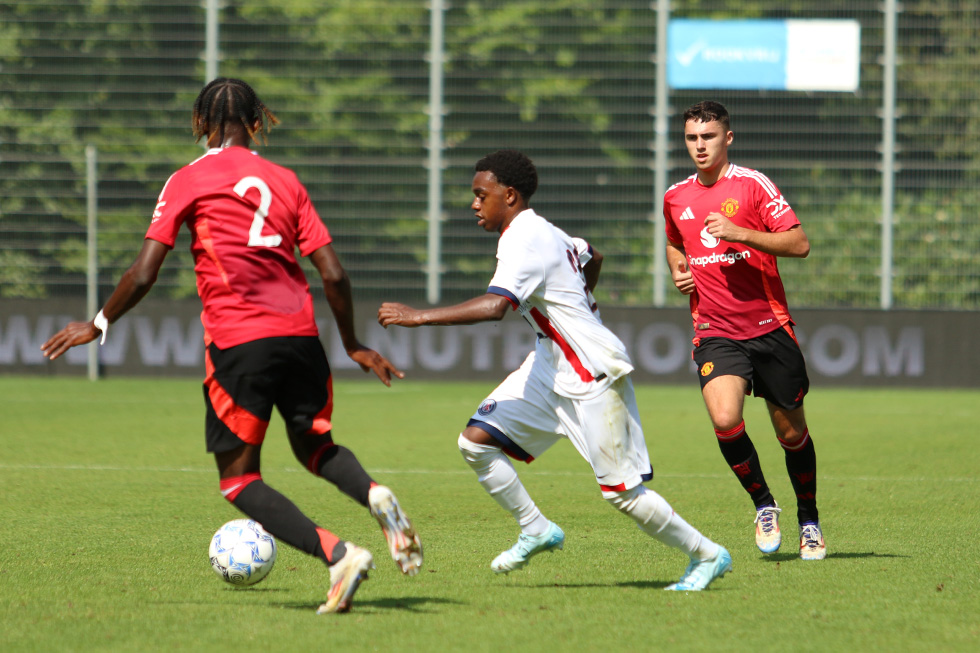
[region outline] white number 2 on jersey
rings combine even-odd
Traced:
[[[254,218],[249,230],[248,247],[278,247],[282,241],[282,236],[278,234],[263,236],[262,233],[272,198],[271,190],[261,178],[249,176],[240,180],[234,187],[234,192],[243,198],[248,190],[254,188],[260,192],[260,204],[254,213]]]

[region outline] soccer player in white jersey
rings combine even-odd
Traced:
[[[583,240],[569,236],[529,208],[528,203],[537,187],[537,172],[529,157],[512,149],[492,153],[476,163],[472,187],[475,198],[471,206],[485,231],[499,233],[496,270],[485,294],[453,306],[418,309],[394,302],[381,305],[377,319],[384,326],[458,325],[502,319],[509,309],[517,310],[538,336],[534,352],[480,404],[457,441],[459,449],[486,491],[518,522],[521,532],[516,544],[496,557],[490,565],[495,573],[505,573],[525,567],[531,557],[541,552],[563,548],[565,536],[561,528],[545,517],[526,491],[507,456],[530,463],[562,437],[568,438],[593,469],[604,500],[636,521],[643,532],[687,554],[691,560],[680,580],[665,588],[671,590],[701,590],[733,568],[730,553],[686,523],[660,495],[642,485],[653,477],[629,373],[634,369],[622,342],[602,324],[591,292],[597,283],[602,257]]]

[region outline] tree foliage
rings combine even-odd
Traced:
[[[205,15],[200,0],[52,0],[44,3],[0,2],[0,236],[0,295],[26,297],[78,294],[84,286],[85,146],[98,147],[100,251],[104,287],[112,284],[139,246],[156,195],[169,174],[201,153],[190,136],[190,107],[204,80]],[[600,297],[623,305],[649,302],[653,193],[650,169],[656,16],[650,3],[637,0],[469,0],[451,4],[445,15],[444,204],[450,214],[466,215],[471,163],[491,149],[516,146],[533,152],[543,178],[537,201],[567,229],[596,241],[608,256]],[[397,288],[408,298],[422,296],[425,283],[430,10],[424,0],[242,0],[221,5],[220,73],[248,79],[282,120],[264,154],[297,170],[336,237],[357,284],[381,290]],[[845,262],[851,272],[826,283],[807,271],[798,275],[808,305],[876,306],[880,204],[877,178],[882,27],[878,2],[864,0],[821,7],[804,1],[673,0],[674,16],[728,18],[859,18],[862,23],[862,91],[853,96],[702,91],[672,93],[673,112],[709,93],[737,108],[739,162],[766,170],[806,215],[805,224],[818,245],[808,264],[828,269]],[[896,305],[977,307],[976,270],[957,257],[976,232],[971,220],[980,202],[971,188],[980,169],[980,114],[976,106],[980,20],[967,0],[906,0],[900,19],[900,177]],[[484,288],[492,244],[465,219],[444,222],[447,299]],[[178,264],[166,266],[160,284],[175,297],[194,293],[190,259],[175,251]],[[672,179],[688,174],[681,143],[672,141]],[[950,259],[927,259],[919,246],[929,241],[954,253]]]

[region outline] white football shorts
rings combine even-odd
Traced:
[[[530,356],[528,361],[504,380],[481,404],[468,423],[484,429],[513,457],[528,462],[540,456],[562,437],[568,438],[579,453],[591,465],[604,497],[627,490],[652,479],[653,473],[638,413],[633,386],[629,376],[620,377],[603,393],[591,399],[573,399],[557,394],[534,374]]]

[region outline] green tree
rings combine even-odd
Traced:
[[[85,146],[94,143],[99,151],[100,251],[103,289],[115,282],[141,240],[157,193],[170,172],[201,154],[190,138],[190,107],[204,80],[204,11],[200,0],[65,0],[47,3],[0,2],[0,297],[79,296],[84,286]],[[494,243],[473,226],[468,210],[472,163],[492,149],[514,146],[532,153],[543,180],[534,204],[566,230],[590,239],[608,255],[599,300],[638,305],[649,303],[653,197],[651,159],[656,14],[647,0],[473,0],[449,4],[446,14],[445,153],[444,206],[452,219],[443,225],[447,302],[485,287]],[[262,154],[297,170],[335,237],[356,285],[379,296],[395,290],[406,299],[422,299],[425,287],[429,5],[425,0],[241,0],[221,7],[220,74],[248,79],[282,120]],[[806,305],[876,306],[880,255],[879,164],[881,12],[878,2],[832,2],[817,8],[809,1],[672,0],[674,17],[753,18],[830,17],[862,20],[862,90],[854,95],[702,90],[671,92],[674,113],[709,94],[729,105],[735,117],[737,162],[765,170],[801,211],[816,247],[805,264],[784,266],[788,282],[802,289]],[[971,258],[980,200],[972,190],[980,167],[975,83],[980,16],[966,0],[909,0],[900,18],[900,169],[896,233],[896,306],[977,308],[976,267]],[[182,243],[161,276],[162,289],[174,296],[194,294],[192,265]],[[690,174],[674,116],[671,140],[671,181]]]
[[[103,267],[111,269],[132,257],[152,210],[152,194],[145,181],[187,156],[194,149],[172,135],[177,129],[175,107],[180,86],[199,76],[198,43],[189,47],[167,39],[186,25],[167,10],[132,0],[102,0],[97,2],[33,3],[2,3],[0,26],[0,108],[0,166],[0,191],[4,196],[0,228],[5,233],[26,234],[17,255],[0,266],[0,284],[5,295],[38,296],[77,294],[79,285],[84,289],[85,252],[85,145],[92,144],[99,149],[101,189],[100,220],[104,235],[100,242]],[[28,270],[32,280],[11,285]],[[181,123],[180,130],[187,133],[189,121]],[[165,73],[170,83],[160,83]]]

